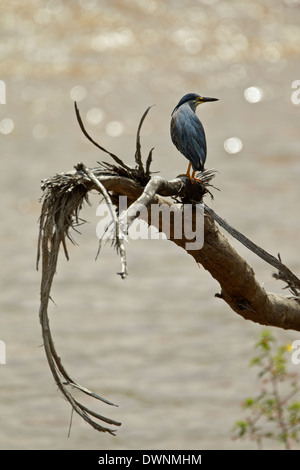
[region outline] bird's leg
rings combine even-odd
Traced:
[[[195,175],[196,171],[194,171],[193,170],[192,175],[191,177],[188,177],[192,180],[190,181],[195,180],[199,182],[202,183],[202,180],[198,178],[195,178]]]
[[[195,175],[196,171],[193,171],[191,176],[190,174],[191,168],[191,165],[192,167],[191,161],[188,166],[187,172],[185,176],[188,177],[192,184],[193,184],[194,179],[195,180],[201,183],[202,183],[202,180],[197,178],[195,178]]]
[[[190,173],[192,164],[191,165],[191,161],[188,166],[187,172],[185,176],[188,177],[191,182],[192,183],[193,183],[192,179],[194,178],[192,177],[191,177]]]
[[[193,171],[191,176],[191,173],[190,175],[192,165],[190,161],[186,174],[183,176],[186,176],[191,181],[192,185],[194,180],[195,180],[201,183],[202,183],[202,180],[197,178],[195,178],[195,175],[196,171]]]
[[[190,174],[191,166],[191,161],[188,166],[187,172],[186,175],[190,180],[191,178]]]

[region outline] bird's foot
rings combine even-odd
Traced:
[[[202,184],[203,184],[203,181],[200,179],[193,176],[190,176],[192,175],[185,173],[187,174],[181,174],[177,176],[180,177],[185,177],[189,179],[192,185],[193,183],[194,185],[194,181],[196,181]]]
[[[196,171],[193,171],[191,176],[190,178],[193,183],[192,179],[193,180],[196,181],[202,184],[204,182],[199,178],[197,178],[195,177]]]
[[[190,179],[193,185],[193,181],[196,181],[202,184],[203,182],[200,178],[190,177]]]
[[[193,176],[187,175],[184,176],[188,177],[192,185],[193,184],[194,184],[195,181],[200,183],[201,184],[202,184],[202,180],[192,175]]]

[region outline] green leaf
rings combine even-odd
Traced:
[[[243,437],[246,433],[247,432],[249,427],[249,423],[246,421],[239,420],[235,424],[234,430],[235,428],[238,432],[238,437]]]
[[[262,361],[262,358],[258,356],[254,357],[250,362],[250,367],[251,367],[255,365],[260,365]]]
[[[271,349],[271,345],[270,343],[275,341],[275,340],[271,333],[267,330],[263,330],[261,334],[260,338],[256,345],[256,348],[260,348],[264,351],[268,351]]]
[[[252,407],[255,402],[255,400],[253,398],[249,397],[250,398],[246,398],[243,403],[242,405],[244,409],[245,408],[246,409]]]

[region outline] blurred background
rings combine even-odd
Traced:
[[[166,240],[135,240],[128,243],[129,278],[123,283],[117,274],[120,261],[109,245],[104,247],[97,261],[96,209],[101,197],[95,194],[82,213],[87,222],[75,236],[78,245],[70,247],[70,262],[66,261],[62,253],[54,283],[49,315],[56,347],[69,374],[78,382],[117,404],[118,409],[91,401],[85,403],[102,414],[123,422],[115,437],[99,434],[75,415],[69,437],[70,406],[59,395],[45,358],[38,315],[40,275],[35,266],[42,179],[70,170],[80,161],[92,167],[109,158],[84,138],[75,119],[74,104],[76,100],[87,129],[93,138],[130,165],[134,164],[136,130],[141,116],[148,106],[153,105],[142,129],[142,148],[144,159],[155,146],[152,170],[169,179],[187,170],[187,162],[171,143],[169,132],[170,114],[181,97],[188,91],[219,98],[218,102],[201,106],[197,112],[205,127],[208,147],[207,168],[216,168],[214,199],[205,202],[231,224],[273,255],[280,252],[283,262],[299,275],[300,135],[299,131],[300,71],[300,0],[232,0],[68,0],[34,0],[9,2],[1,0],[0,86],[1,198],[1,298],[0,339],[6,343],[6,364],[0,365],[0,449],[255,449],[255,443],[232,441],[231,430],[236,420],[245,417],[239,406],[243,399],[258,392],[255,369],[248,368],[257,336],[265,327],[243,320],[214,294],[220,291],[219,285],[182,250]],[[229,237],[231,242],[252,266],[267,291],[286,293],[281,283],[272,279],[273,269]],[[298,332],[269,328],[280,342],[290,342],[300,337]]]

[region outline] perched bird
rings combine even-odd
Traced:
[[[203,97],[197,94],[191,93],[184,95],[172,112],[170,129],[171,133],[171,138],[174,144],[177,148],[189,161],[188,169],[186,175],[190,180],[197,179],[195,176],[196,171],[203,171],[207,152],[206,139],[203,125],[195,113],[197,106],[205,102],[215,101],[219,100],[215,98]],[[193,170],[192,174],[190,176],[191,166]]]

